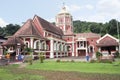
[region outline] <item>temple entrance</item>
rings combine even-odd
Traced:
[[[93,56],[94,50],[94,46],[92,45],[91,44],[88,48],[89,56]]]
[[[86,51],[84,50],[78,50],[78,56],[86,56]]]
[[[16,52],[12,52],[14,53],[10,53],[10,60],[11,62],[16,61]]]

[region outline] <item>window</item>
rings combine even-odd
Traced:
[[[26,47],[30,48],[28,47],[30,47],[29,42],[30,41],[25,41]]]
[[[49,50],[49,45],[46,45],[46,50]]]
[[[80,47],[83,47],[83,42],[80,42]]]
[[[56,46],[57,43],[54,43],[54,49],[55,51],[57,47]]]
[[[39,42],[37,40],[36,45],[36,49],[39,49]]]

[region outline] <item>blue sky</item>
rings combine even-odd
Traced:
[[[33,18],[35,14],[36,14],[41,17],[51,22],[55,21],[55,16],[58,14],[62,7],[64,2],[68,10],[71,14],[72,15],[74,20],[78,20],[94,22],[103,22],[103,23],[107,22],[112,19],[116,19],[120,21],[120,0],[0,0],[0,26],[5,26],[7,24],[11,23],[16,24],[20,24],[20,25],[28,19],[31,18]]]

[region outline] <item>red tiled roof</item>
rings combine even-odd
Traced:
[[[3,46],[7,46],[16,45],[19,43],[20,45],[24,45],[23,41],[19,38],[18,37],[14,37],[14,36],[10,38],[7,38],[9,39],[2,44]]]
[[[75,36],[76,34],[76,38],[82,37],[83,38],[95,38],[98,37],[96,38],[100,37],[98,38],[102,37],[98,34],[93,33],[89,32],[91,33],[76,33]]]
[[[118,46],[118,42],[110,37],[108,36],[106,36],[106,37],[99,41],[100,42],[96,45],[99,46]]]
[[[42,37],[39,32],[36,28],[36,27],[33,23],[31,19],[29,19],[18,31],[13,35],[16,36],[36,36],[42,38]]]
[[[36,15],[35,16],[38,20],[41,25],[41,28],[42,26],[44,30],[45,29],[47,31],[51,32],[55,34],[60,35],[62,36],[63,34],[62,30],[51,23],[50,23],[47,21],[43,19]]]

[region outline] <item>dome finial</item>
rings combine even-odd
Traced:
[[[63,2],[63,9],[66,9],[65,4],[65,2]]]
[[[65,7],[65,2],[63,2],[63,7]]]

